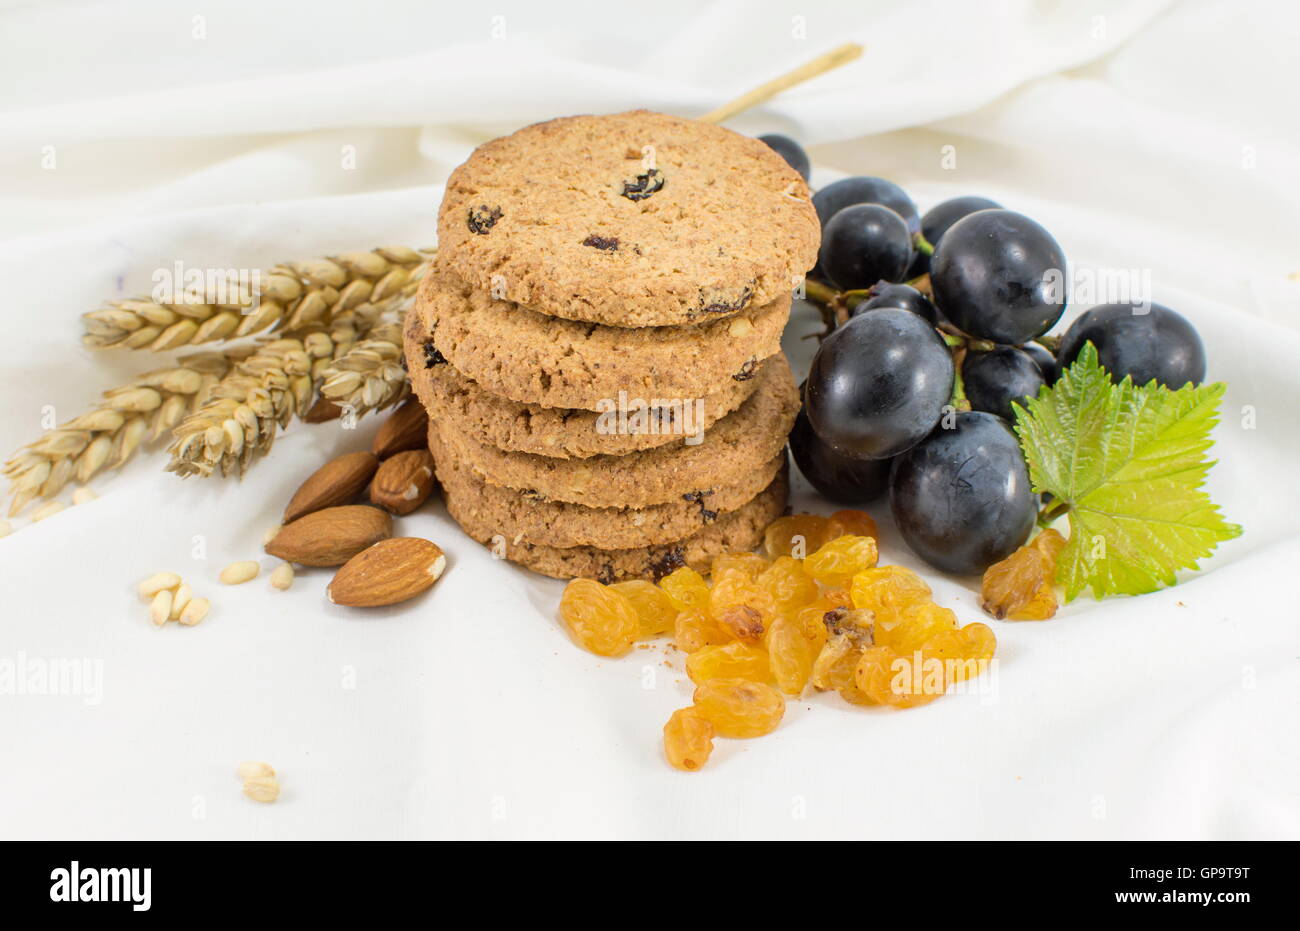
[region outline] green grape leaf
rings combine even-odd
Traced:
[[[1213,462],[1205,458],[1225,387],[1223,382],[1173,390],[1154,383],[1138,387],[1127,378],[1115,385],[1099,362],[1095,348],[1089,342],[1053,386],[1044,388],[1023,407],[1016,405],[1016,428],[1036,493],[1049,492],[1069,514],[1069,542],[1058,558],[1057,577],[1069,602],[1087,587],[1097,599],[1114,594],[1141,594],[1175,583],[1178,570],[1197,568],[1197,561],[1211,554],[1219,542],[1241,535],[1241,527],[1227,522],[1201,487]]]

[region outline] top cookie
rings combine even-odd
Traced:
[[[765,143],[713,125],[646,111],[570,117],[532,125],[481,146],[451,174],[439,214],[439,254],[459,276],[478,288],[551,316],[626,327],[677,325],[710,320],[769,303],[790,292],[815,262],[821,233],[808,188],[799,175]]]

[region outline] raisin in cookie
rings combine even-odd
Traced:
[[[717,126],[646,110],[607,115],[567,117],[533,125],[480,146],[449,178],[438,221],[440,255],[476,290],[495,293],[542,314],[621,327],[665,326],[703,322],[774,302],[791,291],[816,260],[821,231],[806,183],[787,163],[764,143]]]
[[[781,335],[790,312],[790,295],[702,326],[625,329],[548,317],[474,289],[438,262],[425,275],[414,307],[407,315],[406,348],[409,371],[446,362],[490,393],[516,401],[547,407],[598,410],[617,403],[621,391],[630,399],[684,401],[716,395],[753,376],[758,363],[779,351]]]
[[[782,356],[779,370],[734,411],[705,431],[699,444],[676,443],[620,456],[596,456],[578,460],[565,460],[525,453],[503,451],[456,430],[441,431],[439,438],[447,454],[456,458],[485,482],[525,492],[544,499],[569,502],[590,507],[640,508],[680,500],[686,494],[706,496],[711,490],[739,484],[782,451],[801,403],[788,366]],[[435,406],[429,410],[432,422],[440,419],[440,410]]]

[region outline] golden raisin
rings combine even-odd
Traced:
[[[567,584],[560,602],[560,614],[563,621],[579,644],[591,652],[604,656],[619,656],[630,650],[639,633],[640,624],[636,610],[626,596],[591,579],[575,579]]]
[[[697,687],[694,694],[694,705],[713,725],[718,735],[730,738],[747,738],[765,735],[777,727],[784,714],[785,700],[781,692],[769,685],[740,679],[713,679]]]
[[[609,585],[610,590],[621,592],[631,602],[638,616],[639,622],[639,632],[638,639],[648,639],[672,631],[678,612],[664,592],[652,583],[645,580],[632,580]]]
[[[875,628],[875,642],[890,647],[901,655],[907,656],[920,649],[935,634],[945,631],[956,631],[959,625],[955,612],[929,601],[906,606],[898,612],[887,612],[876,617]]]
[[[679,612],[674,625],[674,643],[678,650],[688,653],[692,653],[708,645],[728,643],[732,638],[709,614],[691,610]]]
[[[740,679],[758,682],[772,682],[772,673],[767,652],[763,648],[736,641],[725,644],[705,646],[689,654],[686,660],[686,673],[697,685],[713,679]]]
[[[879,622],[911,605],[930,601],[931,589],[915,572],[902,566],[890,565],[864,570],[855,575],[849,588],[854,607],[871,611]]]
[[[751,608],[758,616],[757,624],[764,627],[776,614],[776,604],[771,595],[757,584],[755,579],[739,568],[731,567],[714,574],[709,600],[709,612],[715,619],[722,621],[723,617],[730,609],[740,606]]]
[[[1057,597],[1053,587],[1058,555],[1067,542],[1055,529],[1046,529],[1030,543],[1020,547],[1009,556],[986,570],[982,580],[981,597],[984,610],[995,618],[1017,620],[1041,620],[1053,617],[1057,609]]]
[[[755,609],[747,605],[740,604],[724,608],[716,617],[717,624],[732,637],[737,640],[752,644],[762,642],[765,628],[762,615]]]
[[[926,704],[943,694],[947,686],[943,673],[943,663],[937,659],[921,657],[918,665],[916,656],[901,656],[889,646],[877,645],[862,652],[854,671],[854,678],[858,689],[870,702],[900,708],[910,708]]]
[[[996,651],[996,638],[991,628],[981,622],[974,622],[957,630],[951,629],[937,632],[921,648],[925,656],[937,659],[944,663],[946,682],[958,682],[973,678],[981,674]]]
[[[709,588],[703,577],[691,568],[683,566],[661,579],[659,585],[678,612],[691,610],[703,612],[707,610],[709,595]]]
[[[867,536],[879,539],[879,533],[876,523],[870,515],[860,510],[848,509],[835,512],[828,520],[828,540],[844,535]]]
[[[824,625],[822,628],[822,640],[814,641],[810,639],[797,618],[787,615],[781,615],[776,618],[767,634],[765,642],[771,674],[778,687],[788,695],[801,695],[811,675],[814,659],[826,637]]]
[[[758,585],[771,596],[779,613],[789,613],[813,601],[818,597],[819,591],[817,583],[804,569],[801,561],[789,556],[780,556],[756,579]]]
[[[827,612],[823,618],[823,624],[831,635],[844,630],[861,635],[868,634],[874,641],[874,617],[870,611],[851,608],[838,608]]]
[[[740,552],[736,553],[721,554],[714,559],[709,572],[715,583],[719,574],[734,570],[740,570],[752,580],[767,568],[768,563],[762,556],[751,552]]]
[[[1036,548],[1054,563],[1067,544],[1067,540],[1056,530],[1050,528],[1041,532],[1031,541],[1030,545]]]
[[[846,610],[851,606],[847,592],[842,589],[834,589],[824,593],[813,603],[801,609],[794,615],[800,630],[811,645],[814,657],[828,637],[827,618],[829,614]]]
[[[665,754],[670,764],[675,768],[686,771],[696,771],[706,763],[713,749],[714,726],[694,706],[675,711],[663,728]]]
[[[781,556],[791,556],[801,559],[815,551],[832,537],[828,532],[828,521],[824,516],[809,514],[797,514],[778,518],[767,527],[764,534],[764,548],[769,558],[775,559]]]
[[[863,653],[872,645],[871,631],[850,622],[833,629],[814,662],[811,678],[813,685],[820,690],[836,690],[847,702],[866,705],[870,700],[860,689],[855,680],[855,670]],[[844,621],[850,612],[844,612]]]
[[[804,567],[816,580],[828,585],[846,585],[857,573],[876,566],[878,554],[875,538],[863,536],[842,536],[828,542],[804,560]]]

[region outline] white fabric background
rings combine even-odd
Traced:
[[[94,484],[102,499],[0,539],[0,655],[103,660],[103,701],[89,706],[76,696],[0,696],[0,837],[365,838],[370,837],[858,837],[1294,838],[1300,836],[1295,495],[1300,292],[1297,218],[1300,139],[1295,6],[1281,3],[782,2],[639,5],[223,2],[209,7],[143,2],[0,4],[0,317],[5,327],[0,453],[37,435],[44,404],[66,419],[153,358],[81,351],[78,314],[109,297],[146,291],[152,269],[173,264],[248,266],[387,243],[430,244],[442,178],[480,141],[538,118],[643,106],[694,115],[851,37],[870,47],[862,59],[733,122],[741,132],[788,131],[812,146],[820,183],[840,172],[878,173],[904,184],[924,209],[953,194],[983,193],[1043,221],[1078,265],[1151,269],[1155,297],[1193,318],[1209,347],[1211,377],[1229,381],[1212,492],[1247,533],[1177,589],[1134,599],[1074,603],[1047,624],[997,624],[1000,665],[993,695],[953,696],[909,713],[856,710],[825,696],[792,703],[780,731],[757,742],[720,741],[707,771],[691,777],[668,770],[658,751],[660,726],[691,690],[659,649],[608,662],[575,650],[553,619],[560,585],[493,562],[435,507],[402,521],[403,531],[442,542],[452,565],[433,593],[409,608],[357,616],[324,603],[325,572],[308,572],[284,595],[265,582],[219,587],[219,567],[250,556],[297,482],[328,456],[363,445],[374,428],[294,427],[243,484],[175,480],[154,455]],[[215,608],[200,628],[153,630],[132,590],[138,577],[166,567],[183,573]],[[281,771],[285,795],[272,807],[242,799],[233,768],[242,759],[267,759]],[[969,621],[981,618],[971,582],[931,574],[938,599]],[[875,506],[884,527],[884,560],[915,564]],[[790,327],[790,351],[806,362],[806,312]],[[206,560],[190,558],[195,536],[207,541]],[[796,505],[825,508],[803,488]],[[955,145],[956,169],[939,161]]]

